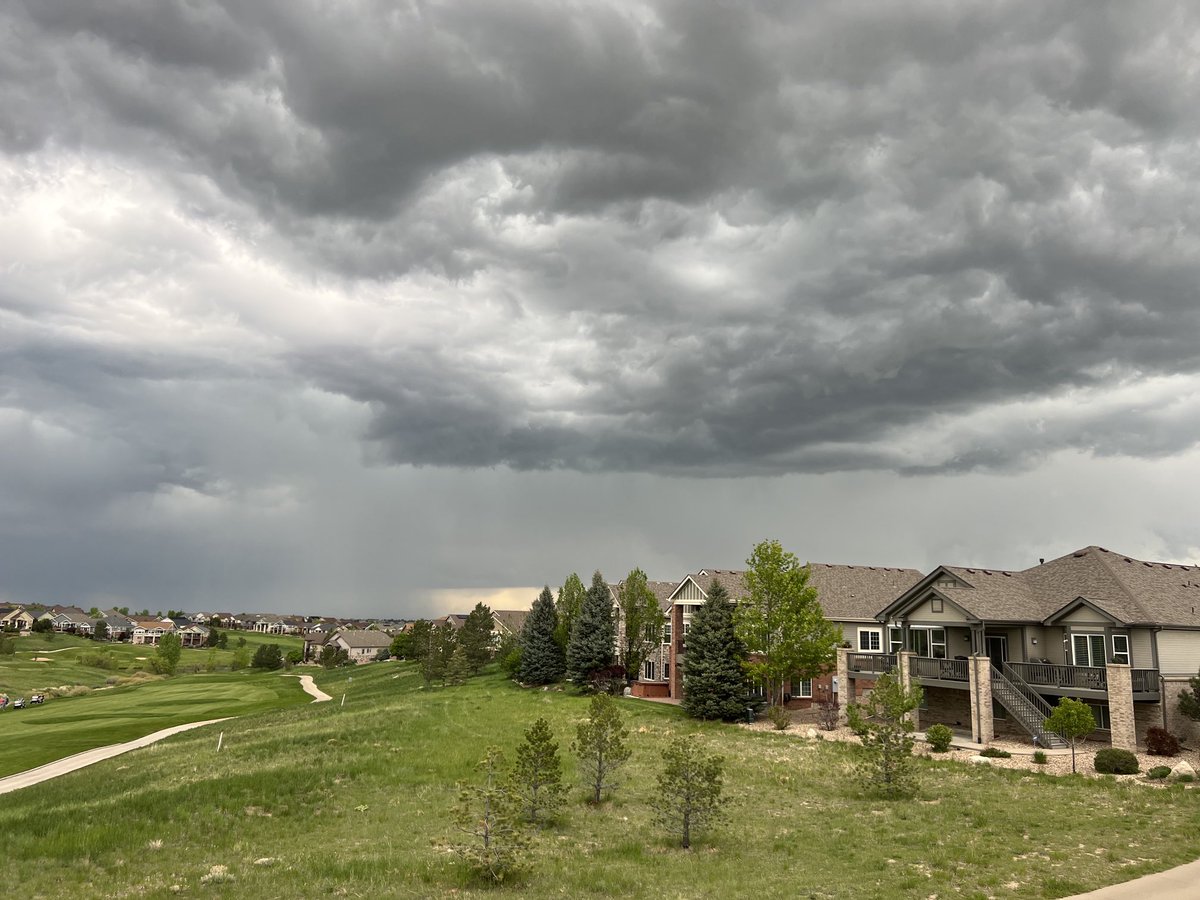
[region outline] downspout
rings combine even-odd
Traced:
[[[1161,626],[1157,626],[1152,630],[1151,639],[1152,658],[1155,668],[1159,673],[1158,677],[1160,689],[1160,708],[1162,720],[1162,726],[1164,730],[1168,730],[1167,709],[1167,695],[1165,689],[1165,679],[1161,671],[1159,664],[1157,641],[1158,635],[1162,630]]]

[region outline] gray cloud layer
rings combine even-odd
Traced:
[[[337,467],[370,464],[665,474],[709,478],[875,470],[906,474],[1026,471],[1063,452],[1157,459],[1186,453],[1199,440],[1200,305],[1197,8],[1186,2],[663,3],[261,3],[28,0],[0,11],[0,237],[11,256],[0,272],[0,419],[10,536],[52,531],[65,514],[102,524],[133,497],[191,516],[193,503],[224,509],[245,528],[325,490]]]

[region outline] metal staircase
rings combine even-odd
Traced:
[[[1000,669],[993,663],[991,667],[991,681],[992,695],[1024,729],[1032,735],[1036,744],[1047,749],[1065,748],[1070,745],[1058,733],[1047,730],[1043,725],[1052,712],[1052,707],[1018,674],[1005,663]]]

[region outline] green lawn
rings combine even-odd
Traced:
[[[449,815],[456,798],[455,782],[468,777],[488,743],[510,752],[534,717],[546,716],[563,748],[566,771],[573,779],[576,768],[566,747],[587,701],[568,692],[523,691],[491,675],[457,688],[423,691],[411,664],[383,664],[317,675],[335,701],[263,713],[225,723],[225,748],[217,754],[212,729],[201,729],[57,780],[4,796],[0,818],[6,865],[0,868],[0,893],[30,897],[210,896],[621,897],[966,897],[1062,897],[1200,857],[1200,791],[988,769],[945,762],[921,762],[922,793],[910,802],[883,802],[864,795],[853,772],[860,751],[843,745],[688,721],[676,708],[632,700],[619,701],[633,733],[634,758],[614,799],[597,810],[585,805],[577,788],[560,825],[538,836],[529,877],[520,885],[491,890],[475,886],[439,844],[453,836]],[[694,731],[727,757],[731,820],[683,853],[652,825],[650,805],[659,753],[667,738]],[[225,866],[233,882],[201,884],[214,865]]]
[[[83,696],[50,700],[41,706],[0,712],[0,777],[24,770],[92,748],[126,741],[174,725],[227,716],[239,716],[274,708],[312,702],[302,690],[297,679],[262,673],[219,673],[183,676],[132,686],[95,691]]]
[[[95,641],[70,635],[31,634],[15,638],[16,652],[13,656],[0,656],[0,691],[14,697],[61,686],[78,685],[94,687],[102,686],[110,679],[146,669],[156,650],[154,646]],[[179,667],[181,673],[202,671],[210,662],[219,669],[230,669],[239,639],[247,641],[245,648],[251,656],[259,645],[277,643],[284,654],[293,649],[302,649],[303,642],[300,638],[231,631],[227,650],[187,649],[182,651]],[[117,667],[109,668],[84,663],[87,656],[112,653]]]

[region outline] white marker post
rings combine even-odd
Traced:
[[[219,753],[222,747],[223,741],[223,736],[224,734],[223,731],[219,734],[219,738],[216,750]]]
[[[347,694],[343,693],[340,706],[344,707],[345,703],[346,695]]]

